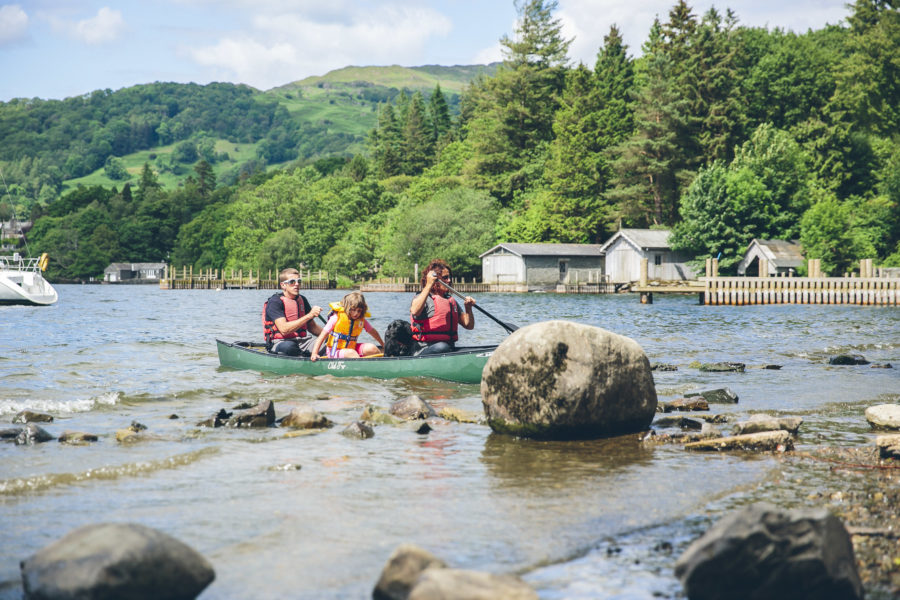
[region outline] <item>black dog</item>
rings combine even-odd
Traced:
[[[411,324],[407,321],[401,320],[393,320],[387,327],[385,331],[384,342],[384,356],[412,356],[416,348],[412,336]]]

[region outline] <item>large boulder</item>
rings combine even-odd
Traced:
[[[599,328],[566,321],[549,321],[526,326],[514,332],[494,351],[483,371],[481,385],[482,401],[489,425],[497,432],[527,437],[567,439],[590,438],[628,433],[647,429],[657,408],[657,397],[649,361],[643,350],[634,340]]]
[[[175,600],[196,598],[214,579],[215,573],[205,558],[180,541],[162,532],[137,524],[107,524],[89,525],[78,529],[42,549],[20,564],[26,598],[45,599],[57,598],[147,600],[163,598]]]
[[[850,536],[841,521],[824,509],[784,510],[768,504],[756,504],[731,513],[717,523],[700,538],[692,543],[676,562],[675,574],[681,581],[690,600],[811,600],[825,598],[834,600],[863,598],[863,589],[857,570]]]

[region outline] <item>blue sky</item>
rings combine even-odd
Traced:
[[[214,81],[244,83],[263,90],[349,65],[372,65],[479,64],[501,59],[499,39],[514,32],[515,10],[512,0],[21,0],[14,2],[0,1],[0,102],[17,97],[59,99],[108,88],[114,90],[136,84],[163,81],[207,83]],[[574,39],[569,52],[573,61],[592,65],[603,38],[613,22],[621,29],[632,54],[637,54],[656,14],[664,21],[675,0],[559,0],[557,13],[567,37]],[[726,3],[697,0],[688,3],[699,17],[713,5],[721,12],[731,7],[742,25],[776,27],[802,32],[841,22],[849,14],[844,0],[732,0]]]

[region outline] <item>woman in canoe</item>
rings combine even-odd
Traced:
[[[364,331],[368,332],[382,347],[384,343],[377,330],[368,323],[367,304],[361,292],[351,292],[345,296],[341,302],[330,304],[332,311],[326,324],[322,329],[315,342],[310,357],[312,361],[317,360],[319,350],[327,337],[327,357],[332,358],[356,358],[378,354],[381,350],[372,343],[358,343],[358,336]]]
[[[467,295],[464,299],[464,311],[453,297],[450,290],[442,282],[451,283],[451,271],[449,265],[443,260],[434,258],[423,272],[421,279],[422,291],[415,296],[410,307],[413,335],[413,339],[418,342],[420,347],[416,354],[421,355],[455,351],[455,343],[458,338],[458,325],[469,330],[474,328],[475,321],[472,309],[476,301]]]

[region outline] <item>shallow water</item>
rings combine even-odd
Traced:
[[[416,543],[457,567],[519,574],[545,598],[647,598],[676,595],[680,588],[670,569],[680,548],[723,510],[768,494],[784,460],[773,456],[693,455],[675,446],[643,447],[632,437],[582,442],[536,442],[493,435],[484,425],[447,423],[422,436],[406,426],[379,426],[372,440],[349,440],[338,433],[371,403],[383,408],[402,396],[417,394],[434,405],[481,411],[478,386],[423,379],[381,380],[268,376],[219,368],[214,340],[258,339],[264,291],[162,291],[150,286],[60,286],[60,303],[51,307],[0,307],[0,429],[22,409],[51,412],[58,419],[44,427],[55,436],[70,429],[100,434],[100,442],[75,448],[53,442],[29,447],[0,444],[0,520],[6,543],[0,545],[0,598],[22,597],[18,561],[80,525],[104,521],[137,522],[166,531],[202,552],[214,564],[216,579],[200,598],[368,598],[390,553],[402,542]],[[900,400],[900,370],[827,366],[829,355],[859,352],[874,363],[900,364],[900,312],[895,308],[839,306],[698,306],[695,297],[658,296],[654,305],[641,305],[635,296],[559,296],[552,294],[481,294],[477,299],[494,316],[519,325],[557,318],[600,326],[636,339],[652,361],[678,365],[678,371],[654,373],[660,400],[671,400],[688,392],[727,386],[740,396],[738,405],[714,405],[713,411],[738,415],[766,412],[804,416],[798,450],[824,444],[865,445],[874,439],[862,415],[867,405]],[[279,417],[300,404],[312,406],[339,424],[325,433],[287,438],[282,430],[207,430],[194,426],[220,409],[271,397]],[[411,296],[403,294],[367,294],[374,325],[382,332],[391,319],[404,317]],[[506,332],[476,312],[477,329],[461,332],[464,344],[498,343]],[[146,424],[153,439],[134,445],[118,445],[113,433],[134,421]],[[746,373],[700,373],[690,362],[746,362]],[[309,301],[322,306],[341,297],[342,291],[310,291]],[[791,490],[776,497],[789,504]],[[781,370],[758,368],[774,362]]]

